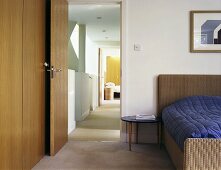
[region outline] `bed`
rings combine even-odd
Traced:
[[[174,108],[173,104],[177,102],[180,104],[187,98],[195,101],[195,99],[200,100],[205,97],[216,96],[221,96],[221,75],[160,75],[158,78],[158,113],[163,114],[160,116],[165,117],[166,112],[172,112],[168,106]],[[221,169],[221,139],[209,138],[205,135],[206,138],[199,138],[200,136],[192,136],[197,138],[188,137],[184,138],[180,143],[173,136],[172,138],[171,132],[168,132],[168,128],[164,127],[163,132],[164,136],[163,137],[164,143],[169,154],[174,164],[177,169],[192,170],[216,170]],[[184,115],[189,113],[184,113]]]

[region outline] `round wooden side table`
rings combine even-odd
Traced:
[[[132,134],[132,124],[135,123],[137,128],[136,142],[138,139],[138,131],[139,123],[153,123],[157,124],[157,131],[158,145],[159,143],[161,148],[161,119],[160,117],[156,117],[155,119],[148,120],[144,120],[136,119],[136,116],[124,116],[126,117],[121,117],[121,120],[125,122],[126,122],[126,127],[128,123],[129,125],[129,131],[127,132],[129,136],[129,150],[131,151]]]

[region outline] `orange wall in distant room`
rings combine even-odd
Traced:
[[[116,84],[114,85],[120,85],[120,57],[118,56],[107,56],[106,65],[106,83],[108,82],[112,82]]]

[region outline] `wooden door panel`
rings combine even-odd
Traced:
[[[0,45],[0,152],[1,150],[0,159],[0,170],[22,169],[22,16],[23,2],[20,0],[0,0],[0,38],[1,36]]]
[[[45,130],[44,126],[45,108],[45,69],[43,65],[45,58],[45,0],[24,0],[23,17],[23,169],[31,169],[44,155],[44,136]]]
[[[66,0],[51,0],[51,59],[50,57],[52,67],[53,65],[55,69],[61,69],[61,72],[56,72],[50,82],[51,89],[50,90],[50,149],[50,154],[55,155],[62,147],[67,141],[68,137],[68,129],[67,125],[68,109],[67,101],[68,95],[68,74],[67,65],[68,29],[68,6]]]

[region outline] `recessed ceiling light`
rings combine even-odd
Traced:
[[[103,18],[99,16],[99,17],[96,18],[99,20],[101,20]]]

